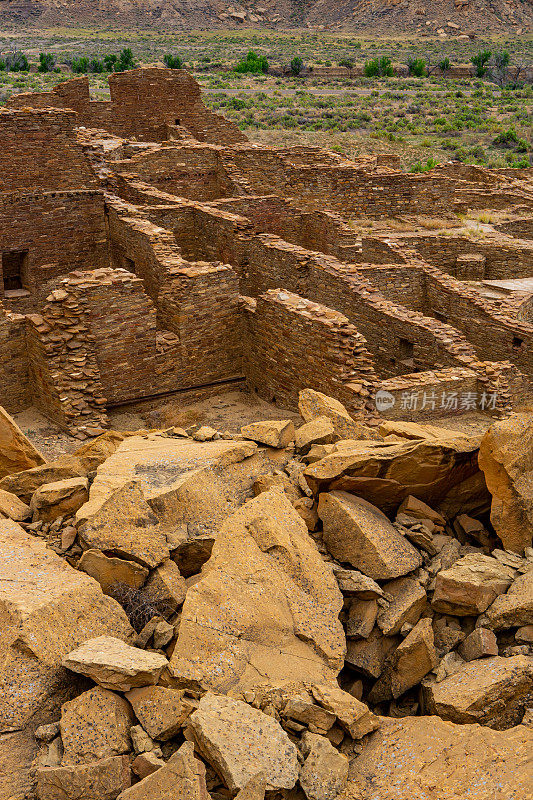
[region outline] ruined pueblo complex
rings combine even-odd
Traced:
[[[67,430],[82,437],[104,430],[107,406],[201,387],[243,385],[284,408],[296,408],[298,390],[310,386],[339,398],[354,413],[371,414],[374,394],[379,388],[399,399],[406,392],[427,392],[433,414],[462,411],[453,404],[441,407],[442,392],[498,394],[499,411],[523,400],[533,374],[532,337],[533,177],[530,170],[489,170],[450,162],[425,174],[407,174],[397,169],[394,157],[363,158],[354,164],[332,153],[308,147],[270,148],[251,144],[232,123],[204,108],[197,83],[186,72],[149,68],[110,76],[111,101],[91,101],[86,77],[63,82],[50,93],[17,94],[0,114],[2,230],[0,369],[4,406],[14,412],[34,403]],[[470,229],[468,222],[441,232],[416,227],[416,216],[447,217],[493,210],[504,220]],[[386,226],[387,219],[415,219],[412,230],[402,232]],[[416,419],[425,409],[404,407],[402,415]],[[370,222],[364,233],[353,226],[353,220]]]
[[[87,77],[62,82],[49,92],[12,95],[0,117],[0,800],[512,800],[531,800],[533,700],[533,169],[489,169],[451,161],[422,174],[402,172],[396,156],[361,157],[357,162],[311,146],[276,148],[252,144],[233,123],[205,108],[198,83],[186,71],[149,67],[110,75],[110,100],[92,100]],[[227,431],[206,424],[127,430],[112,423],[116,410],[150,402],[184,403],[240,390],[271,415]],[[60,456],[40,450],[11,417],[35,407],[69,443]]]

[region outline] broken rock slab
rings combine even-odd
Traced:
[[[371,701],[376,703],[400,697],[409,689],[417,685],[437,664],[438,660],[434,644],[434,637],[431,618],[421,619],[406,637],[391,654],[383,674],[371,691],[369,697]]]
[[[98,583],[84,573],[76,570],[46,547],[43,541],[27,534],[12,520],[0,520],[0,606],[5,620],[2,631],[2,662],[0,666],[0,724],[2,728],[22,729],[48,722],[75,685],[61,663],[64,656],[86,639],[104,634],[112,635],[119,640],[128,640],[134,633],[122,608],[112,599],[103,594]]]
[[[362,499],[346,492],[333,491],[328,493],[322,493],[319,498],[318,513],[323,522],[323,540],[328,550],[338,561],[351,564],[368,576],[376,580],[384,580],[405,575],[420,566],[422,562],[420,555],[407,539],[399,533],[388,519],[379,509]]]
[[[30,507],[33,513],[33,521],[42,520],[46,522],[51,522],[61,516],[73,516],[77,511],[88,499],[88,480],[83,477],[76,477],[42,485],[33,495],[30,503]]]
[[[533,679],[533,657],[522,655],[508,657],[489,657],[465,663],[460,670],[439,683],[428,682],[424,689],[424,695],[427,709],[432,713],[452,722],[463,723],[477,722],[498,730],[504,730],[520,723],[525,709],[531,702]]]
[[[169,557],[170,553],[166,536],[160,525],[159,520],[146,501],[138,481],[132,481],[118,489],[106,499],[97,512],[88,520],[79,525],[78,532],[83,546],[88,549],[96,549],[129,560],[133,560],[148,568],[156,567]]]
[[[206,785],[205,772],[205,765],[198,759],[194,757],[194,748],[191,742],[185,742],[169,759],[166,764],[158,769],[130,788],[120,794],[118,800],[210,800]]]
[[[510,585],[515,574],[514,570],[500,563],[497,559],[478,553],[469,553],[447,569],[442,570],[436,575],[435,589],[432,601],[432,607],[440,613],[461,616],[476,616],[484,612],[498,596],[506,592]]]
[[[175,736],[194,708],[190,700],[184,699],[184,692],[161,686],[148,686],[142,688],[132,689],[126,696],[134,711],[139,721],[151,738],[165,741]]]
[[[300,785],[303,790],[307,800],[335,800],[345,787],[348,775],[349,763],[348,758],[334,747],[327,738],[306,731],[302,738],[302,743],[305,760],[300,773]]]
[[[289,420],[272,421],[255,422],[241,427],[241,433],[245,438],[277,449],[284,448],[293,443],[295,439],[295,430],[293,422]]]
[[[398,719],[387,717],[381,718],[381,727],[364,742],[345,792],[338,796],[337,800],[402,800],[409,798],[423,798],[427,800],[509,800],[514,797],[527,799],[531,788],[531,769],[530,756],[533,743],[533,731],[522,725],[500,732],[479,725],[467,724],[457,725],[434,716],[415,716]]]
[[[126,692],[133,688],[157,684],[163,668],[169,663],[165,657],[157,653],[142,650],[128,645],[116,638],[108,636],[100,636],[84,642],[81,646],[67,655],[62,662],[65,668],[90,678],[103,688]]]
[[[125,754],[131,750],[131,743],[129,731],[134,722],[134,717],[129,703],[118,694],[96,686],[63,705],[61,711],[60,731],[64,750],[62,764],[66,765],[95,762],[108,757]]]
[[[210,560],[204,565],[200,579],[188,589],[181,616],[178,637],[171,661],[171,672],[180,680],[198,680],[207,687],[227,692],[231,688],[236,692],[259,685],[282,684],[289,681],[326,682],[336,677],[343,664],[345,647],[344,633],[338,617],[343,601],[331,567],[324,563],[303,521],[283,492],[270,490],[247,502],[224,523],[217,535]]]
[[[23,502],[15,495],[4,490],[0,490],[0,518],[8,518],[17,521],[21,521],[29,519],[31,516],[31,510],[29,506]]]
[[[387,513],[395,513],[402,501],[412,494],[435,509],[440,501],[454,487],[480,471],[477,464],[478,440],[459,435],[450,439],[407,440],[393,443],[370,441],[341,441],[333,445],[334,451],[305,468],[304,477],[314,493],[336,490],[343,490],[366,500]],[[479,495],[479,486],[474,483],[471,489]]]
[[[340,689],[337,685],[333,684],[314,684],[311,688],[313,696],[319,705],[336,716],[341,727],[354,739],[358,739],[379,727],[379,720],[364,703]]]
[[[398,634],[405,623],[416,625],[427,604],[426,592],[416,580],[409,578],[400,578],[385,584],[384,590],[392,599],[388,606],[380,609],[377,618],[377,624],[385,636],[392,636]]]
[[[128,756],[114,756],[91,763],[52,767],[37,768],[37,794],[38,800],[97,800],[116,800],[118,794],[131,785],[131,776]]]
[[[5,477],[0,480],[0,489],[16,494],[24,502],[29,504],[34,493],[43,485],[78,477],[84,479],[87,475],[87,471],[80,460],[76,457],[71,455],[64,455],[56,460]]]
[[[501,630],[509,628],[533,624],[533,569],[517,577],[511,585],[506,594],[503,594],[496,598],[486,612],[487,625],[494,630]]]
[[[78,564],[78,569],[86,573],[98,581],[104,593],[108,593],[109,589],[119,584],[125,585],[137,589],[141,588],[145,582],[149,573],[148,569],[135,562],[107,556],[99,550],[91,549],[83,553]]]
[[[0,478],[46,463],[45,459],[24,434],[11,416],[0,405]]]
[[[198,708],[190,718],[187,730],[192,736],[199,752],[222,778],[227,788],[233,793],[245,787],[249,780],[260,772],[264,774],[267,790],[292,789],[298,778],[298,763],[296,747],[276,720],[241,701],[208,692],[202,698]]]
[[[484,473],[488,488],[492,496],[491,513],[491,522],[506,549],[521,553],[532,545],[533,533],[533,414],[518,414],[496,422],[488,429],[481,442],[479,457],[479,464]]]
[[[299,394],[298,409],[304,421],[308,423],[320,417],[327,417],[333,424],[336,437],[343,439],[356,439],[360,438],[363,428],[362,424],[355,421],[350,415],[345,407],[338,400],[311,389],[303,389]]]

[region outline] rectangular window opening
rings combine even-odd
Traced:
[[[2,252],[2,265],[3,287],[5,292],[24,290],[28,252],[26,249],[20,251],[6,251]]]
[[[399,347],[400,359],[405,360],[412,359],[414,351],[414,344],[410,341],[401,337],[399,340]]]

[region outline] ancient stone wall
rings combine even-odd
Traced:
[[[0,110],[0,192],[26,192],[30,190],[64,190],[97,187],[97,181],[84,154],[75,137],[76,114],[70,111],[53,109],[35,111],[26,108],[23,110]]]
[[[0,371],[1,403],[9,413],[19,412],[29,406],[31,402],[29,375],[29,366],[26,336],[26,322],[24,316],[6,311],[0,301]]]
[[[373,389],[376,378],[371,358],[365,346],[365,340],[341,313],[283,290],[270,290],[257,298],[257,303],[248,300],[246,315],[248,335],[246,339],[245,370],[248,385],[261,396],[283,407],[296,410],[298,403],[298,393],[301,389],[309,387],[340,399],[352,411],[361,410]]]
[[[68,273],[74,268],[98,268],[108,265],[108,256],[105,226],[104,199],[100,190],[42,191],[0,194],[0,252],[16,251],[25,253],[22,275],[22,286],[34,295],[34,303],[40,298],[40,288],[51,279]],[[0,296],[3,295],[2,265],[0,260]]]

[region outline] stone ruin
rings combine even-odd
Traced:
[[[120,404],[177,393],[212,392],[243,386],[288,409],[296,409],[298,392],[307,386],[338,398],[355,415],[376,423],[375,395],[380,389],[387,399],[386,417],[413,419],[471,411],[473,396],[484,398],[483,410],[496,414],[521,405],[527,398],[533,373],[533,170],[489,170],[453,162],[421,175],[402,172],[395,156],[364,157],[355,161],[312,147],[271,148],[250,143],[235,125],[203,106],[198,85],[187,72],[148,67],[110,76],[110,101],[91,101],[87,77],[66,81],[50,92],[15,94],[0,113],[0,377],[3,405],[12,413],[34,405],[72,435],[83,438],[100,434],[107,427],[107,408]],[[484,225],[481,237],[462,227],[440,232],[418,228],[403,232],[390,221],[488,210],[504,214],[505,222]]]

